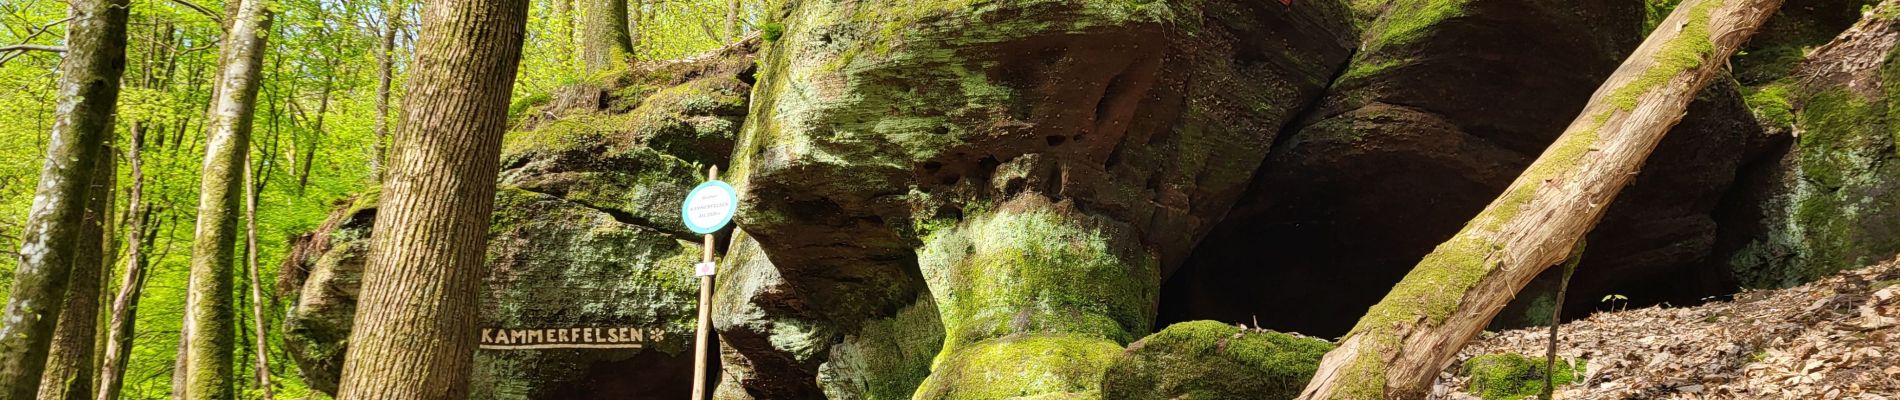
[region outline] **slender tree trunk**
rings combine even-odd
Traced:
[[[112,214],[111,206],[114,189],[113,181],[116,170],[111,158],[111,144],[101,146],[102,159],[95,164],[78,242],[77,257],[72,267],[70,284],[63,309],[59,316],[53,343],[41,381],[38,400],[84,400],[92,395],[92,362],[97,330],[101,276],[109,263],[110,233],[107,229]]]
[[[340,383],[338,399],[465,399],[476,342],[478,301],[502,135],[507,125],[507,109],[524,38],[528,1],[432,0],[426,5],[412,78],[408,80],[405,125],[394,139],[380,210],[376,217],[356,315]]]
[[[262,1],[245,1],[240,4],[225,41],[220,63],[221,73],[208,127],[206,153],[201,174],[197,220],[191,260],[186,318],[187,322],[185,368],[174,373],[184,373],[184,399],[232,399],[233,355],[235,347],[234,317],[232,289],[234,268],[235,242],[241,168],[247,155],[260,78],[262,55],[266,48],[271,16]]]
[[[1485,326],[1508,301],[1540,272],[1563,261],[1579,240],[1599,221],[1604,209],[1632,179],[1665,133],[1680,120],[1688,105],[1725,64],[1725,60],[1781,5],[1781,0],[1685,0],[1592,97],[1578,119],[1510,187],[1455,236],[1428,255],[1326,355],[1301,399],[1424,398],[1432,381],[1460,349]]]
[[[64,301],[82,234],[81,221],[92,184],[90,180],[97,163],[110,162],[100,151],[110,134],[125,62],[126,30],[129,3],[125,0],[72,0],[66,56],[60,65],[57,113],[34,198],[22,235],[12,291],[0,323],[0,396],[10,399],[30,399],[36,395]]]
[[[100,382],[96,400],[116,400],[122,385],[127,352],[130,348],[136,313],[136,305],[144,282],[143,246],[142,233],[150,211],[142,208],[144,181],[142,158],[143,135],[142,124],[134,123],[130,131],[130,142],[127,155],[132,183],[128,193],[127,230],[126,234],[127,252],[123,278],[120,282],[119,291],[112,304],[99,376]]]
[[[396,0],[384,0],[382,9],[385,19],[381,32],[380,50],[377,54],[378,72],[377,100],[375,105],[376,111],[374,122],[374,137],[371,144],[370,173],[373,182],[381,182],[384,152],[383,147],[389,135],[389,120],[395,53],[395,39],[397,28],[401,22],[402,11]],[[565,4],[570,0],[557,0],[556,3]],[[562,17],[557,16],[557,21]]]
[[[298,176],[298,193],[301,194],[305,191],[317,151],[325,135],[324,128],[324,120],[333,90],[333,84],[334,76],[326,78],[323,88],[319,97],[319,105],[314,120],[311,143],[306,150],[306,154],[302,163],[301,171]],[[336,65],[331,65],[333,70]]]
[[[274,398],[271,376],[269,366],[267,326],[263,305],[263,298],[259,283],[256,221],[257,185],[248,159],[245,166],[245,182],[246,243],[246,260],[249,279],[249,284],[256,352],[256,374],[259,386],[262,390],[263,398],[270,399]]]
[[[171,389],[170,398],[174,400],[184,400],[188,398],[188,376],[187,371],[189,367],[191,335],[193,321],[188,314],[190,312],[189,305],[196,304],[196,294],[188,291],[186,303],[188,307],[186,311],[187,317],[182,321],[179,333],[171,379]]]
[[[1556,366],[1560,327],[1562,322],[1563,306],[1567,291],[1567,286],[1576,268],[1580,264],[1586,245],[1585,240],[1579,240],[1570,257],[1564,264],[1558,289],[1555,295],[1552,307],[1546,356],[1546,367],[1544,375],[1544,385],[1540,394],[1542,400],[1554,400],[1555,375],[1558,370]]]

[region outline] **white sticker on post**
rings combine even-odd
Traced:
[[[697,276],[703,277],[715,275],[715,271],[716,263],[710,262],[702,262],[695,265]]]

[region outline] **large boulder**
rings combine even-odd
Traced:
[[[1899,6],[1889,0],[1831,43],[1814,51],[1787,83],[1794,138],[1773,154],[1772,163],[1752,172],[1743,191],[1758,203],[1734,213],[1741,221],[1758,224],[1731,242],[1734,251],[1725,259],[1744,285],[1759,287],[1785,287],[1809,281],[1839,270],[1867,265],[1900,253],[1900,146],[1900,128],[1894,103],[1900,100],[1892,80],[1900,66],[1894,57],[1900,36]]]
[[[1574,120],[1589,96],[1642,38],[1648,11],[1638,0],[1397,0],[1361,3],[1379,12],[1366,26],[1360,51],[1323,98],[1275,147],[1248,192],[1164,287],[1163,322],[1194,320],[1257,321],[1266,326],[1318,335],[1341,335],[1423,257],[1489,203]],[[1632,187],[1620,196],[1590,239],[1590,252],[1573,285],[1573,292],[1600,293],[1683,276],[1719,283],[1723,277],[1698,278],[1716,236],[1712,213],[1743,161],[1744,148],[1761,135],[1733,84],[1714,84],[1692,105],[1689,117],[1670,134]]]
[[[726,347],[722,355],[723,378],[713,396],[718,399],[907,399],[929,372],[928,359],[940,349],[944,337],[934,300],[923,297],[891,317],[869,321],[855,333],[843,334],[813,311],[780,274],[755,240],[743,231],[737,231],[720,271],[713,309],[714,325]]]
[[[1323,355],[1334,347],[1323,340],[1264,330],[1246,328],[1213,321],[1192,321],[1172,325],[1129,346],[1111,365],[1102,378],[1101,395],[1106,399],[1147,400],[1179,399],[1198,400],[1243,399],[1295,399],[1314,374]]]
[[[506,137],[487,249],[488,266],[480,322],[482,341],[472,378],[471,397],[481,399],[681,398],[690,394],[698,285],[691,269],[703,252],[696,236],[679,225],[678,203],[698,181],[706,163],[723,162],[736,135],[749,89],[752,45],[742,43],[697,60],[641,66],[605,98],[642,97],[621,109],[560,109],[570,103],[528,107],[518,129]],[[347,343],[377,205],[374,192],[347,203],[315,232],[297,240],[278,286],[293,299],[284,327],[292,358],[313,388],[333,394]]]
[[[1152,330],[1157,285],[1243,192],[1284,125],[1320,94],[1352,52],[1352,11],[1339,1],[1119,1],[977,0],[946,2],[793,2],[770,17],[783,34],[765,48],[749,118],[734,155],[733,177],[742,194],[740,222],[778,277],[756,274],[761,293],[792,293],[795,302],[753,295],[761,310],[795,317],[745,335],[788,340],[730,342],[751,365],[787,365],[803,376],[850,370],[889,375],[872,381],[915,382],[919,368],[930,370],[912,394],[898,389],[865,398],[986,398],[992,396],[1082,396],[1094,389],[1096,377],[1122,346]],[[881,369],[839,364],[837,349],[809,356],[784,343],[848,343],[894,325],[907,332],[929,332],[939,325],[942,336],[860,347],[898,355]],[[773,381],[756,369],[735,385],[761,398]],[[909,350],[915,343],[942,343],[924,357]],[[820,336],[794,342],[779,329]],[[836,392],[805,386],[799,394]]]

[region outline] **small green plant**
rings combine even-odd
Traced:
[[[770,42],[776,41],[783,36],[784,25],[776,22],[767,22],[762,27],[762,36],[765,41]]]
[[[1628,301],[1628,297],[1618,294],[1611,294],[1603,297],[1600,301],[1602,303],[1607,303],[1611,310],[1621,310],[1627,308]]]

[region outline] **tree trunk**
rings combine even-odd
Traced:
[[[577,0],[580,37],[580,53],[584,73],[591,79],[600,78],[594,75],[609,71],[625,62],[625,57],[631,53],[631,44],[627,29],[628,25],[627,0]]]
[[[101,162],[95,163],[85,212],[81,222],[76,259],[72,267],[70,284],[63,309],[59,316],[53,343],[41,381],[38,400],[84,400],[92,395],[93,352],[96,339],[102,272],[110,262],[108,255],[111,247],[109,226],[116,168],[111,157],[111,145],[101,146]]]
[[[643,0],[626,0],[627,15],[625,23],[626,27],[629,46],[629,60],[637,60],[641,44],[640,31],[639,31],[642,20],[643,12]]]
[[[125,0],[72,0],[66,55],[60,66],[57,113],[33,202],[22,233],[13,285],[0,329],[0,396],[11,399],[30,399],[36,395],[64,301],[83,232],[81,225],[96,163],[111,162],[99,152],[111,133],[115,106],[125,65],[126,29],[129,3]]]
[[[739,36],[739,29],[737,23],[738,14],[740,13],[741,3],[739,0],[729,0],[725,15],[724,27],[725,43],[731,43],[737,40]]]
[[[128,352],[132,343],[131,336],[135,321],[137,301],[143,286],[143,230],[150,211],[142,208],[144,181],[142,158],[143,136],[142,124],[135,123],[130,130],[130,142],[127,154],[132,182],[128,195],[127,228],[126,236],[127,250],[124,275],[120,282],[120,289],[112,304],[99,376],[100,386],[95,400],[116,400],[122,387]]]
[[[241,167],[247,156],[261,67],[271,16],[262,1],[245,1],[239,4],[221,55],[218,89],[207,124],[208,128],[191,262],[186,315],[186,351],[183,370],[173,372],[185,374],[183,396],[187,399],[232,399],[233,354],[235,347],[234,317],[232,289]]]
[[[306,154],[302,163],[301,171],[298,175],[298,194],[301,195],[306,190],[308,181],[317,151],[325,137],[324,122],[333,89],[334,75],[325,79],[319,98],[319,104],[314,120],[311,143],[306,150]],[[334,70],[336,67],[333,63],[330,67]]]
[[[1686,0],[1669,17],[1595,93],[1577,120],[1499,197],[1457,234],[1424,258],[1381,302],[1373,306],[1335,350],[1327,353],[1301,399],[1424,398],[1433,380],[1476,333],[1538,273],[1563,261],[1580,239],[1593,227],[1620,190],[1629,183],[1666,132],[1677,123],[1696,94],[1723,68],[1728,57],[1781,5],[1781,0]]]
[[[267,324],[264,311],[258,272],[257,231],[256,218],[257,186],[250,161],[246,159],[245,172],[246,257],[253,322],[253,332],[255,340],[256,364],[255,373],[264,399],[274,399],[273,390],[269,366]]]
[[[433,0],[427,3],[414,69],[406,92],[411,94],[403,126],[394,140],[368,255],[356,316],[339,386],[339,399],[465,399],[476,345],[477,318],[487,236],[498,169],[500,141],[507,124],[507,110],[524,40],[528,1]]]
[[[378,70],[378,80],[375,118],[374,123],[374,137],[371,144],[370,175],[373,182],[381,182],[384,153],[383,146],[389,135],[389,120],[395,51],[395,39],[397,27],[401,22],[402,11],[396,0],[384,0],[382,12],[385,20],[381,30],[380,48],[377,54]],[[557,0],[557,3],[566,4],[568,0]]]

